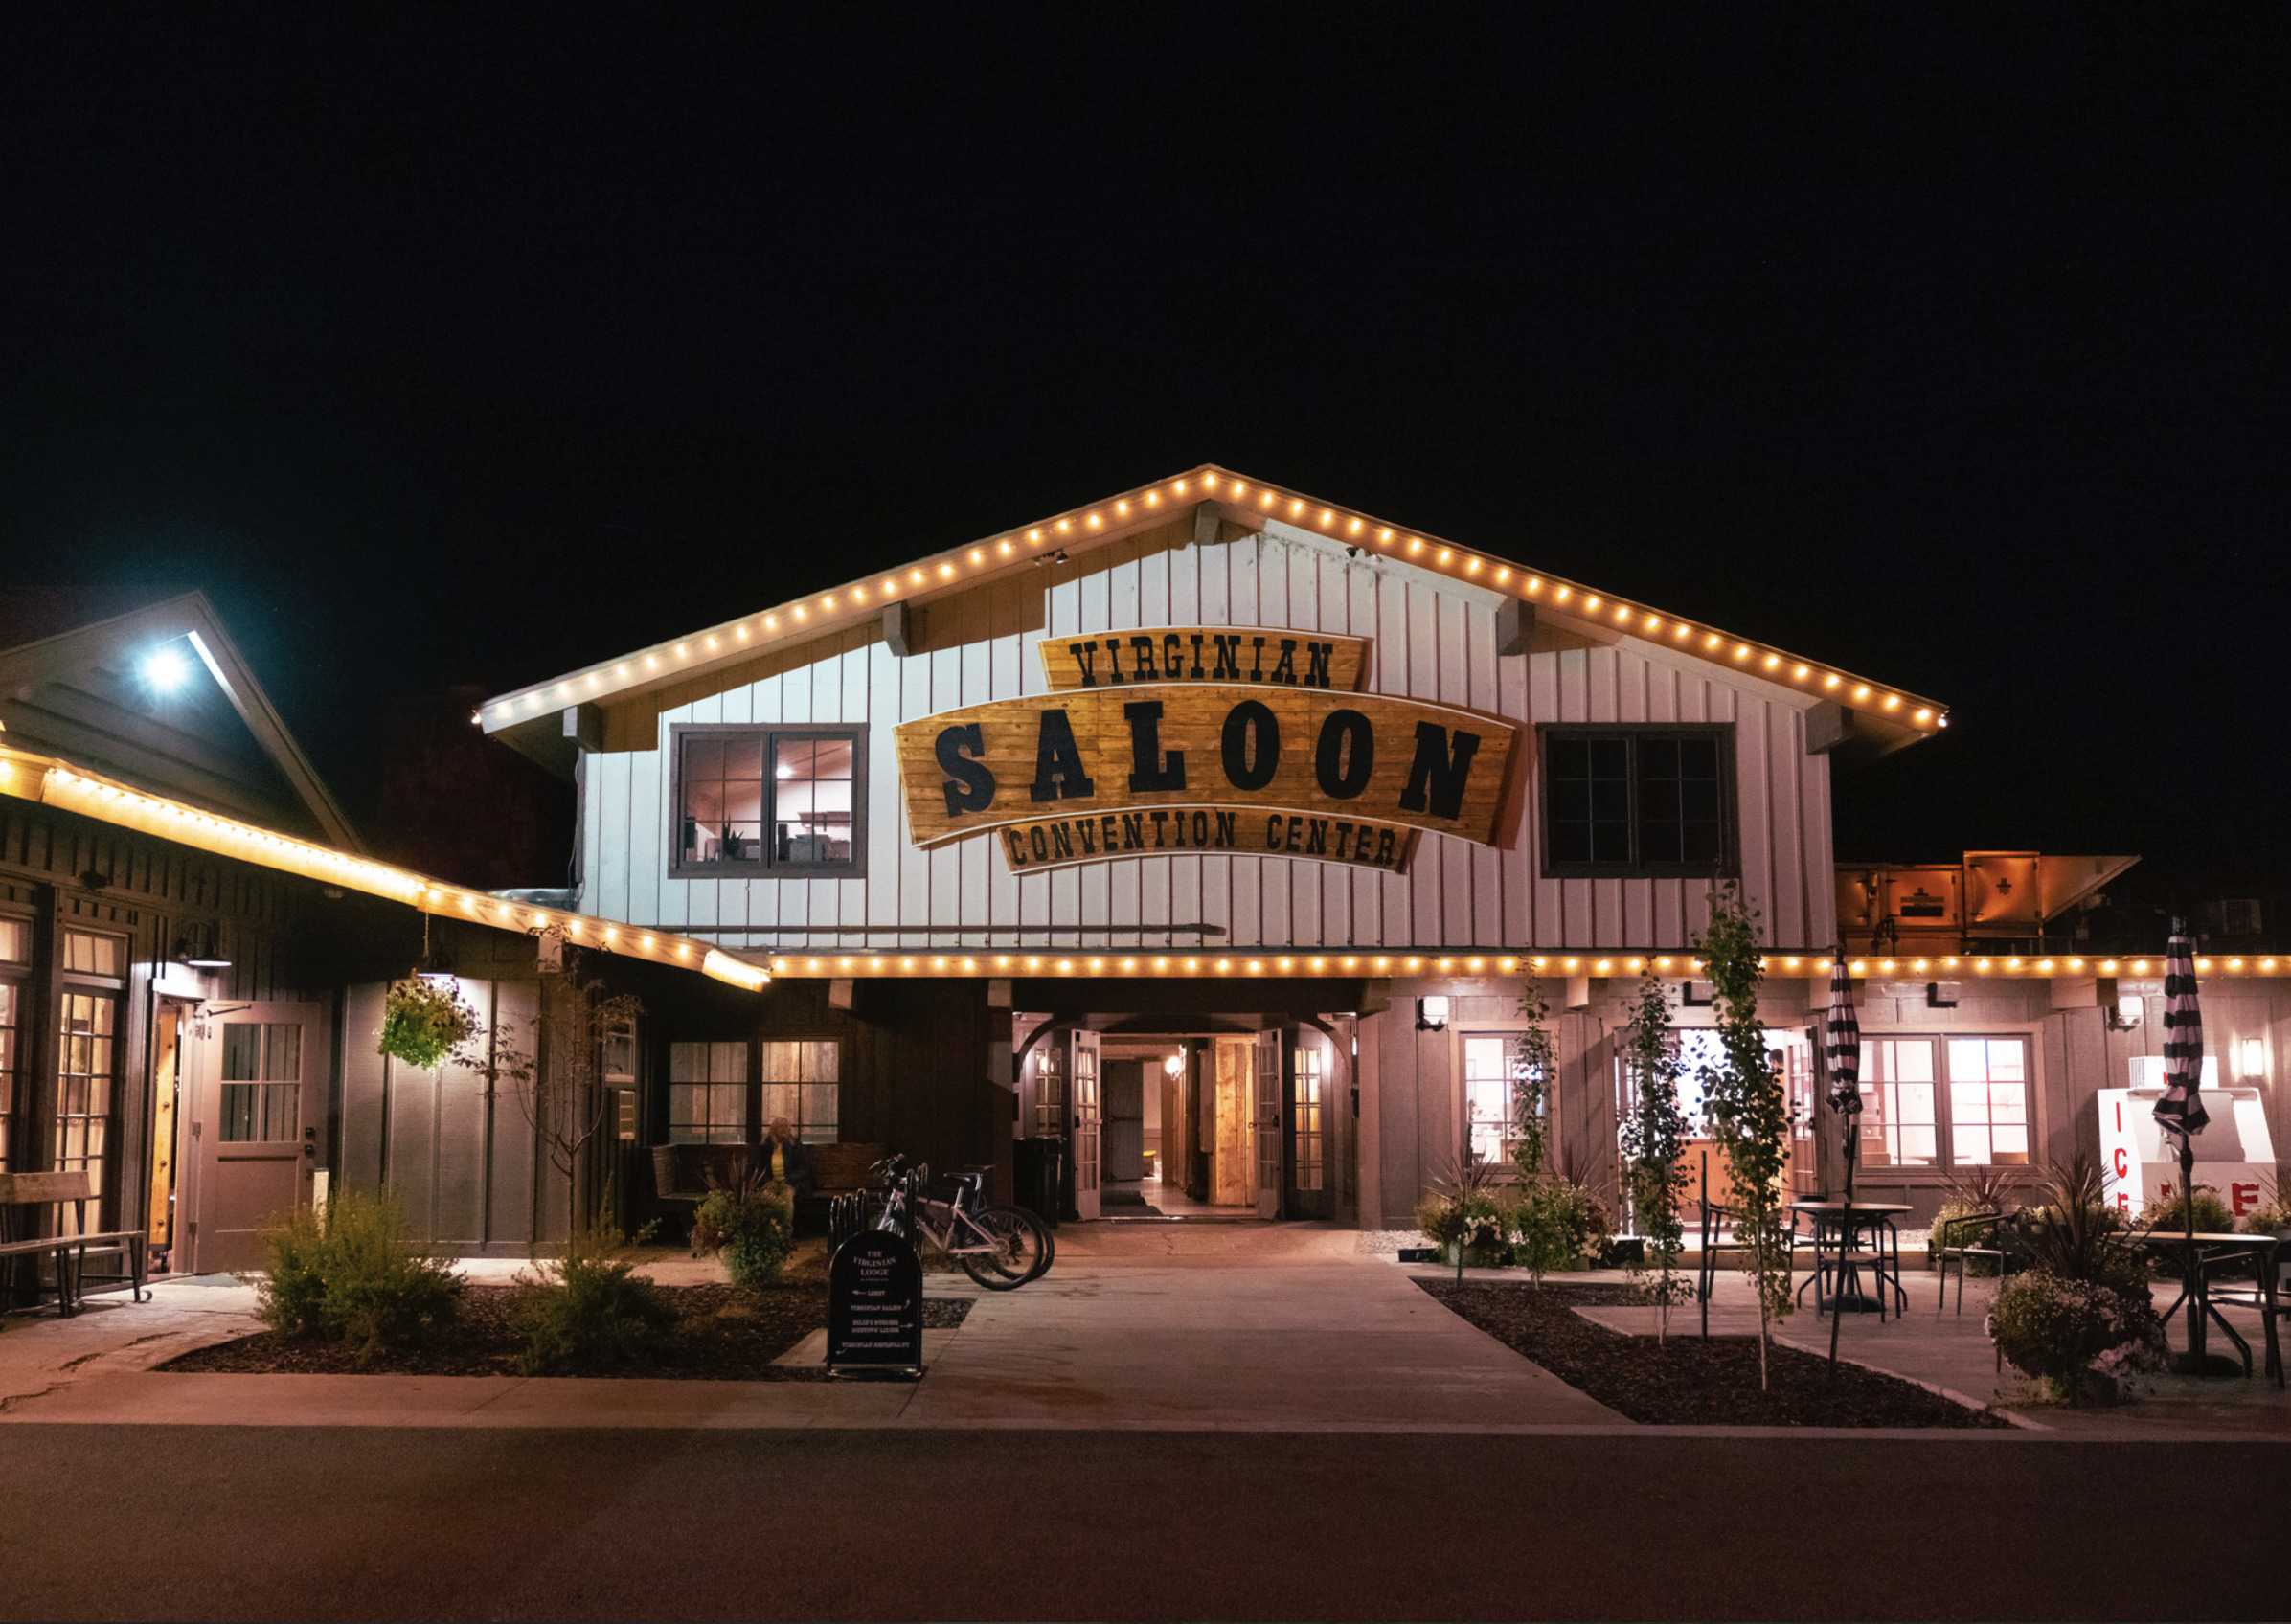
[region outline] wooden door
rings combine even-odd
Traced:
[[[1079,1220],[1092,1220],[1100,1217],[1101,1143],[1101,1117],[1100,1036],[1095,1032],[1076,1031],[1073,1035],[1072,1099],[1072,1139],[1075,1168],[1075,1206]]]
[[[164,998],[158,1003],[153,1025],[153,1074],[149,1137],[149,1179],[147,1195],[147,1251],[155,1269],[171,1258],[174,1240],[177,1192],[178,1125],[182,1096],[180,1086],[184,1022],[184,1006]]]
[[[1102,1111],[1104,1177],[1110,1183],[1140,1182],[1145,1176],[1146,1062],[1135,1058],[1103,1060],[1100,1083]]]
[[[180,1224],[177,1243],[188,1257],[184,1272],[212,1273],[260,1269],[265,1264],[265,1232],[278,1220],[310,1201],[327,1082],[328,1049],[322,1005],[258,1002],[215,1011],[193,1025],[186,1049],[190,1136],[185,1161],[195,1172],[188,1223]]]
[[[1255,1107],[1254,1120],[1257,1162],[1257,1202],[1259,1218],[1270,1219],[1281,1217],[1285,1181],[1283,1165],[1285,1141],[1282,1109],[1284,1034],[1277,1030],[1257,1033],[1254,1048]]]

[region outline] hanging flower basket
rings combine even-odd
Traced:
[[[378,1052],[398,1059],[419,1070],[433,1071],[442,1066],[449,1054],[469,1037],[475,1026],[475,1014],[450,981],[433,981],[416,977],[393,983],[386,994],[383,1023],[379,1032]]]

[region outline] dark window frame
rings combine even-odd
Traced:
[[[1738,800],[1734,724],[1583,723],[1538,725],[1535,769],[1538,820],[1538,855],[1543,878],[1735,878],[1740,876]],[[1712,739],[1718,745],[1721,855],[1716,863],[1646,863],[1640,855],[1639,781],[1639,740],[1651,738]],[[1600,738],[1629,739],[1629,803],[1626,816],[1633,857],[1625,863],[1563,861],[1553,858],[1550,795],[1549,747],[1553,738]]]
[[[672,724],[669,731],[669,821],[667,874],[673,878],[865,878],[867,871],[869,724]],[[683,861],[683,769],[688,736],[752,736],[760,740],[765,766],[761,857],[690,863]],[[771,855],[775,844],[769,832],[777,822],[777,780],[770,769],[778,740],[848,740],[853,751],[851,857],[849,862],[778,862]]]

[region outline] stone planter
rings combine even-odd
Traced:
[[[1509,1260],[1508,1248],[1474,1244],[1463,1249],[1463,1267],[1490,1268],[1505,1266]],[[1459,1264],[1458,1252],[1463,1243],[1458,1241],[1450,1241],[1442,1249],[1442,1260],[1447,1267],[1454,1268]]]

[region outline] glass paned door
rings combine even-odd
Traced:
[[[1266,1030],[1256,1035],[1254,1050],[1255,1136],[1258,1164],[1257,1195],[1259,1217],[1269,1219],[1280,1217],[1285,1184],[1283,1162],[1285,1145],[1282,1117],[1283,1033]]]
[[[118,1046],[119,996],[106,991],[68,989],[62,995],[52,1167],[58,1172],[85,1171],[97,1195],[105,1193]],[[93,1230],[108,1229],[103,1201],[90,1202],[87,1220]],[[76,1220],[75,1210],[66,1208],[60,1218],[64,1232],[71,1232]]]
[[[1100,1037],[1096,1032],[1077,1031],[1073,1034],[1073,1143],[1076,1209],[1080,1220],[1097,1219],[1100,1214]]]
[[[277,1220],[308,1202],[321,1149],[315,1117],[325,1101],[327,1057],[323,1007],[307,1004],[255,1003],[189,1023],[177,1065],[185,1080],[177,1132],[184,1184],[178,1187],[176,1249],[183,1258],[178,1272],[215,1273],[261,1268],[264,1257],[264,1233]]]
[[[1327,1165],[1327,1127],[1325,1116],[1327,1045],[1317,1032],[1301,1031],[1290,1046],[1290,1155],[1288,1198],[1293,1217],[1327,1217],[1332,1215]]]

